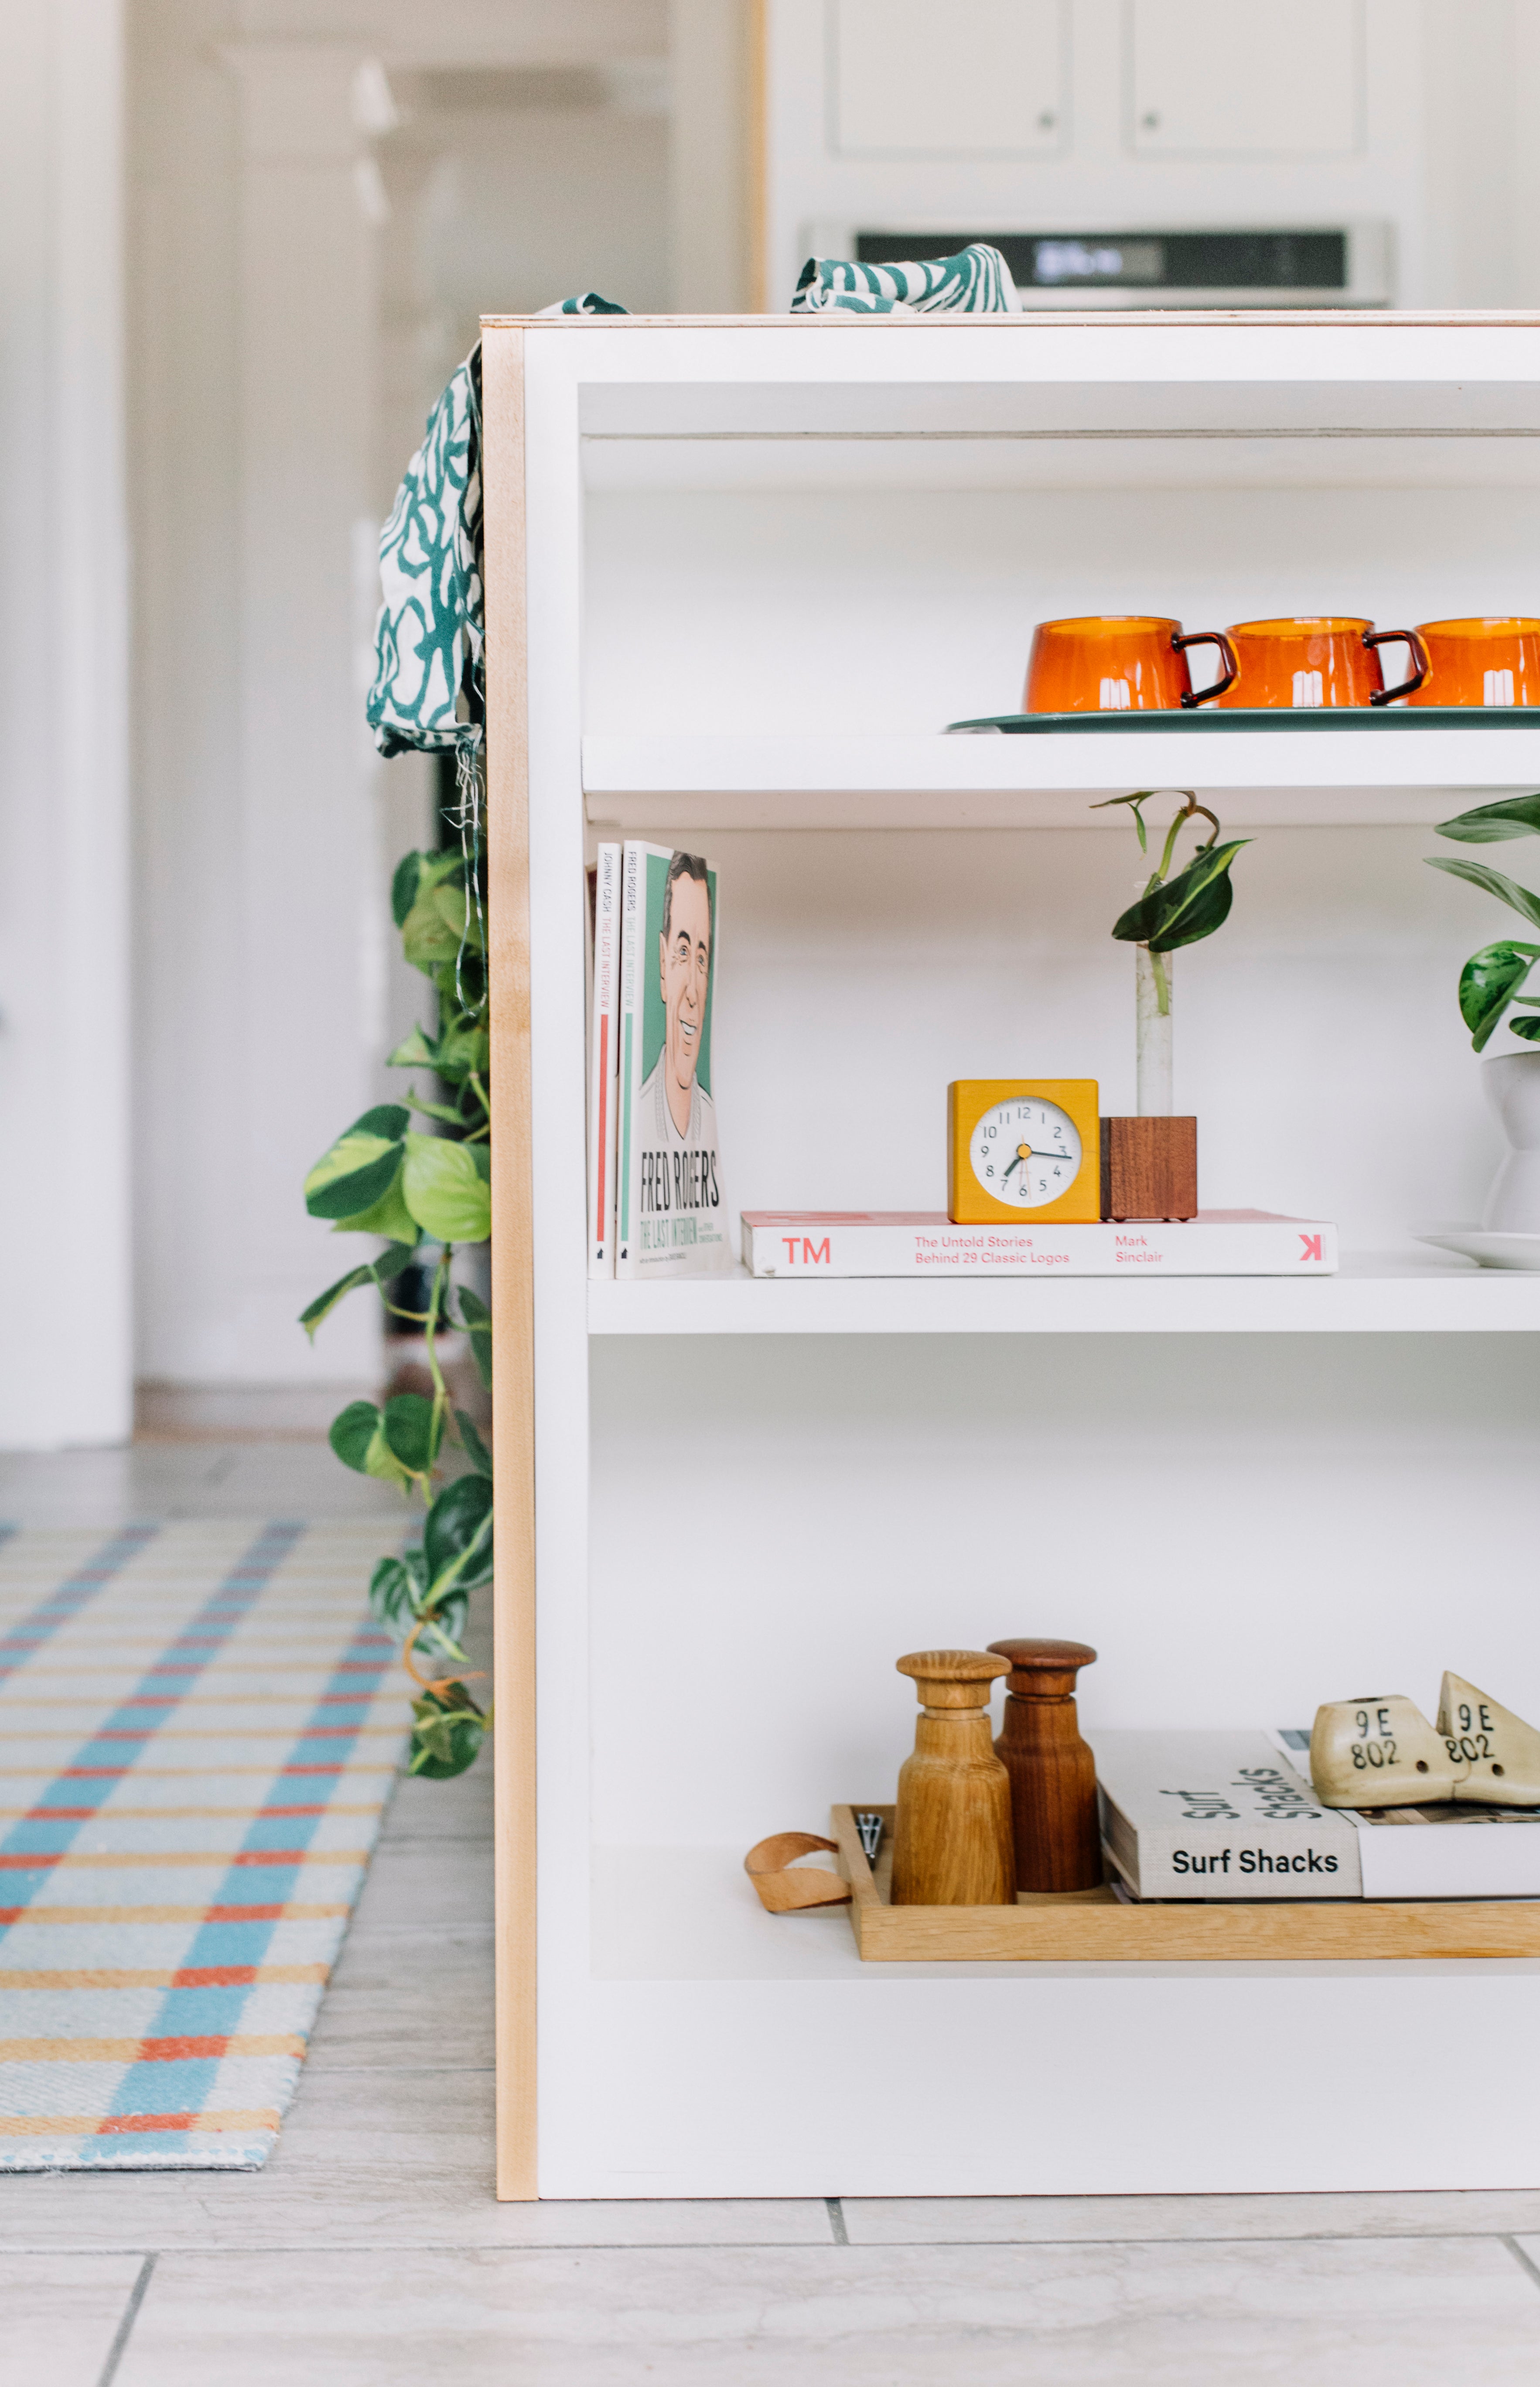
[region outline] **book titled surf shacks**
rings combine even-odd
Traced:
[[[1093,1737],[1104,1844],[1113,1875],[1139,1900],[1421,1900],[1540,1897],[1540,1811],[1450,1804],[1382,1810],[1324,1809],[1308,1778],[1308,1731],[1108,1731]]]
[[[622,916],[614,1269],[622,1279],[714,1274],[732,1268],[733,1255],[717,1138],[712,1049],[712,1023],[719,929],[718,877],[702,856],[629,840],[622,853]]]

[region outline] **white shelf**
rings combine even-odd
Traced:
[[[1540,727],[1531,729],[1151,731],[1054,736],[780,735],[587,736],[583,742],[584,788],[588,819],[643,833],[657,827],[1108,827],[1126,835],[1123,814],[1091,811],[1096,800],[1140,787],[1193,787],[1219,798],[1228,827],[1433,824],[1473,801],[1540,787]]]
[[[1540,1331],[1540,1274],[1485,1269],[1455,1258],[1446,1263],[1398,1254],[1347,1254],[1336,1277],[1168,1278],[1135,1282],[1090,1277],[1041,1282],[1004,1277],[948,1282],[852,1279],[818,1282],[751,1279],[741,1269],[726,1280],[590,1282],[587,1307],[589,1335],[714,1334],[1521,1332]]]

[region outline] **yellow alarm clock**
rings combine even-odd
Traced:
[[[1081,1080],[956,1080],[948,1087],[948,1215],[954,1224],[1096,1222],[1101,1217],[1100,1138],[1097,1081]]]

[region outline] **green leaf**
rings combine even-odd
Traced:
[[[1501,940],[1479,951],[1465,964],[1459,979],[1458,998],[1462,1017],[1472,1035],[1473,1049],[1482,1051],[1499,1023],[1507,1007],[1530,976],[1540,947]]]
[[[494,1476],[492,1457],[471,1417],[462,1409],[456,1409],[455,1415],[461,1444],[476,1471],[489,1480]]]
[[[1126,805],[1130,807],[1142,852],[1148,852],[1147,832],[1141,807],[1157,790],[1142,790],[1103,801],[1092,805],[1091,809],[1105,809]]]
[[[394,1484],[404,1491],[410,1490],[411,1476],[390,1449],[385,1436],[381,1413],[374,1404],[361,1398],[348,1405],[334,1421],[329,1436],[334,1452],[343,1463],[357,1471]]]
[[[393,917],[398,930],[402,928],[415,900],[423,856],[418,851],[411,851],[401,857],[393,875],[391,895]]]
[[[441,887],[435,890],[434,901],[441,917],[453,933],[455,952],[459,952],[462,944],[469,950],[480,953],[486,949],[482,926],[474,901],[468,901],[465,887]]]
[[[337,1281],[307,1307],[298,1319],[312,1341],[318,1326],[347,1294],[370,1282],[382,1287],[403,1270],[414,1259],[414,1243],[406,1240],[392,1243],[374,1261],[358,1267]]]
[[[410,1392],[394,1396],[386,1402],[383,1414],[383,1433],[392,1454],[410,1473],[426,1480],[437,1458],[445,1423],[445,1413],[431,1396]]]
[[[1117,940],[1147,944],[1153,953],[1172,952],[1214,933],[1229,915],[1234,895],[1229,870],[1235,855],[1250,840],[1237,840],[1221,846],[1204,847],[1173,878],[1147,890],[1117,922],[1112,932]]]
[[[410,1113],[403,1105],[391,1105],[373,1107],[347,1129],[308,1173],[304,1187],[307,1209],[312,1217],[341,1219],[365,1212],[386,1194],[401,1164],[402,1140],[410,1123]]]
[[[1475,843],[1499,841],[1540,833],[1540,792],[1476,807],[1437,826],[1437,833],[1453,840]]]
[[[484,1165],[478,1165],[477,1149],[459,1141],[410,1132],[405,1137],[406,1156],[402,1190],[409,1212],[430,1235],[443,1243],[480,1243],[490,1234],[490,1197]]]
[[[1532,1015],[1512,1019],[1509,1023],[1510,1032],[1528,1042],[1540,1042],[1540,1015]]]
[[[1427,865],[1463,879],[1503,901],[1534,927],[1540,928],[1540,896],[1486,865],[1439,856],[1424,857]]]
[[[453,961],[461,941],[457,928],[451,928],[435,899],[445,880],[463,871],[462,858],[457,853],[419,856],[419,870],[410,908],[399,923],[404,954],[409,963],[431,975],[437,965]]]
[[[437,1067],[437,1055],[435,1047],[421,1026],[417,1024],[408,1036],[388,1056],[387,1066],[403,1067],[423,1067],[433,1068]]]
[[[385,1557],[378,1561],[370,1579],[369,1607],[376,1621],[399,1643],[405,1641],[417,1619],[422,1595],[426,1584],[426,1566],[421,1548],[414,1548],[398,1557]]]
[[[491,1390],[493,1361],[491,1313],[477,1295],[462,1286],[460,1290],[461,1318],[470,1340],[473,1356],[484,1388]]]
[[[460,1683],[451,1683],[441,1691],[426,1692],[413,1703],[414,1728],[411,1738],[412,1753],[408,1772],[431,1779],[449,1779],[466,1770],[478,1754],[487,1728],[485,1716]]]
[[[332,1230],[336,1233],[361,1232],[385,1237],[394,1243],[414,1244],[420,1238],[420,1229],[403,1201],[400,1177],[398,1173],[382,1198],[367,1209],[336,1220]]]
[[[462,1080],[473,1071],[485,1074],[488,1067],[489,1039],[486,1029],[473,1024],[450,1027],[440,1038],[435,1062],[438,1074],[448,1082]]]
[[[492,1572],[493,1493],[486,1476],[473,1473],[460,1477],[440,1492],[428,1510],[423,1528],[423,1547],[429,1572],[430,1600],[452,1585],[468,1591],[490,1581]]]
[[[436,1102],[425,1101],[417,1097],[413,1088],[411,1095],[411,1106],[416,1113],[435,1118],[457,1128],[463,1128],[467,1123],[462,1114],[458,1108]]]

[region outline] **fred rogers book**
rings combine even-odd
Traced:
[[[624,854],[618,1198],[615,1268],[620,1278],[674,1277],[719,1273],[731,1269],[733,1257],[718,1146],[711,1052],[711,1029],[719,926],[717,875],[701,855],[628,840]]]

